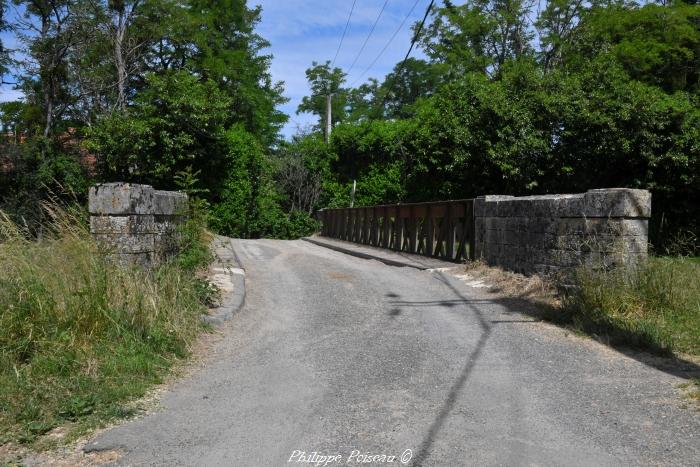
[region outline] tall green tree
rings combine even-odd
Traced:
[[[70,87],[70,76],[68,62],[69,53],[80,39],[76,9],[77,3],[72,0],[29,0],[20,2],[25,10],[24,16],[19,25],[23,32],[20,36],[26,47],[30,74],[22,76],[22,87],[25,94],[31,102],[43,110],[42,135],[45,139],[50,137],[56,124],[68,109],[72,102]]]
[[[331,69],[330,60],[322,64],[316,62],[312,62],[312,66],[306,70],[306,76],[309,83],[311,94],[303,98],[297,109],[296,113],[310,113],[316,115],[320,119],[316,129],[323,129],[326,113],[326,100],[328,95],[332,96],[331,106],[332,112],[332,125],[346,120],[347,116],[348,90],[343,87],[347,75],[338,66]]]
[[[445,67],[439,64],[432,64],[420,59],[410,58],[403,62],[397,64],[392,72],[386,76],[380,92],[385,108],[385,114],[390,118],[406,118],[412,114],[411,106],[419,99],[433,95],[442,81],[442,77]]]
[[[158,27],[153,31],[154,39],[147,54],[146,69],[157,74],[169,71],[186,70],[214,83],[231,98],[229,109],[235,120],[260,139],[267,148],[279,140],[278,132],[288,117],[277,110],[277,106],[287,100],[282,95],[283,83],[272,81],[269,69],[272,57],[262,52],[270,44],[255,32],[261,13],[260,7],[248,8],[246,0],[190,0],[184,3],[171,0],[162,0],[144,5],[143,11]]]
[[[446,0],[443,7],[434,8],[432,21],[421,34],[420,41],[422,47],[433,62],[445,64],[451,77],[455,78],[466,72],[478,71],[492,76],[497,76],[502,67],[507,61],[520,59],[533,53],[532,42],[533,34],[529,27],[529,18],[532,12],[533,3],[529,0],[470,0],[458,6]]]
[[[136,96],[128,112],[116,112],[103,119],[89,131],[89,148],[97,154],[102,177],[108,180],[120,180],[151,184],[164,189],[175,188],[174,175],[190,166],[200,171],[201,189],[208,189],[215,193],[227,168],[224,161],[225,148],[224,132],[233,123],[230,111],[231,99],[211,80],[204,81],[184,71],[171,71],[160,75],[151,74],[146,77],[146,85]]]
[[[700,6],[676,1],[666,5],[649,4],[642,6],[615,3],[609,6],[595,6],[585,12],[576,35],[571,41],[566,59],[572,66],[574,70],[583,68],[602,51],[612,54],[625,69],[631,78],[658,86],[668,92],[680,90],[695,91],[700,90]]]
[[[3,45],[2,40],[0,40],[0,85],[6,84],[5,81],[4,76],[8,71],[9,57],[9,53]],[[0,33],[8,29],[8,25],[5,19],[5,9],[6,5],[5,0],[0,0]]]
[[[255,28],[260,21],[261,7],[248,8],[245,0],[190,0],[190,11],[194,14],[198,28],[194,38],[196,51],[192,60],[194,70],[205,78],[213,80],[225,92],[232,98],[231,111],[239,115],[240,121],[248,131],[257,136],[268,146],[276,141],[279,130],[286,121],[287,117],[276,109],[277,105],[287,101],[282,95],[282,83],[273,83],[269,70],[272,56],[261,52],[271,44],[255,32]]]
[[[582,0],[548,0],[535,23],[539,41],[539,48],[538,55],[544,71],[546,73],[561,65],[564,49],[570,45],[576,34],[576,28],[580,23],[581,16],[586,10],[586,3]]]
[[[441,82],[444,69],[443,65],[430,63],[420,59],[410,58],[403,62],[398,63],[382,82],[372,78],[358,87],[347,90],[347,108],[349,120],[354,121],[369,119],[392,118],[407,118],[413,114],[412,105],[420,98],[428,97],[434,93]]]

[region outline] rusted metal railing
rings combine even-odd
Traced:
[[[474,230],[473,199],[447,201],[386,205],[352,208],[323,209],[318,213],[322,222],[322,235],[347,241],[405,252],[441,258],[451,261],[459,261],[463,259],[474,259]]]

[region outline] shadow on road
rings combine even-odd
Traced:
[[[388,301],[392,307],[389,312],[391,319],[400,316],[402,308],[421,307],[445,307],[449,308],[464,307],[473,312],[482,330],[480,337],[474,349],[468,357],[457,378],[454,382],[443,404],[431,425],[414,459],[413,466],[422,466],[430,453],[435,439],[453,408],[458,397],[482,352],[484,347],[492,332],[492,326],[500,324],[530,324],[549,318],[546,313],[551,313],[553,309],[544,310],[543,304],[526,298],[498,297],[491,299],[470,299],[463,295],[442,272],[435,272],[436,279],[446,285],[457,298],[440,300],[420,301],[399,300],[399,295],[387,292],[386,297],[394,300]],[[688,379],[700,377],[700,365],[676,356],[662,356],[629,348],[610,341],[606,342],[598,338],[598,341],[608,345],[617,351],[646,365],[677,377]],[[488,320],[480,310],[478,305],[495,304],[503,306],[509,313],[513,313],[515,319],[495,320]],[[550,319],[546,321],[565,327],[566,323]],[[517,319],[517,315],[530,317],[528,319]],[[620,329],[615,332],[625,332]]]
[[[413,301],[393,300],[389,302],[394,306],[389,313],[393,318],[401,313],[401,307],[416,307],[439,306],[448,308],[462,306],[466,307],[472,311],[477,319],[482,331],[476,345],[468,357],[456,380],[451,387],[445,400],[430,427],[414,458],[413,466],[422,466],[430,452],[435,439],[453,408],[458,397],[482,352],[485,345],[491,333],[491,322],[485,319],[477,305],[481,303],[493,303],[488,300],[471,300],[460,293],[442,272],[436,272],[435,277],[449,288],[458,298],[454,299],[430,301]],[[393,293],[389,293],[385,295],[390,298],[398,298],[399,296]]]
[[[647,336],[640,334],[638,330],[626,328],[614,322],[604,323],[595,323],[595,329],[586,329],[595,340],[614,349],[618,352],[656,369],[687,380],[700,377],[700,364],[677,355],[673,355],[665,348],[655,347]],[[393,316],[399,315],[401,308],[422,307],[439,307],[454,308],[467,305],[476,310],[475,306],[482,304],[495,304],[503,306],[509,312],[528,316],[533,319],[489,320],[490,324],[509,323],[530,323],[540,321],[545,321],[564,328],[571,328],[572,332],[579,332],[571,327],[572,317],[561,311],[543,303],[523,297],[506,297],[496,296],[486,299],[469,299],[459,295],[462,298],[426,301],[391,300],[390,304],[394,306]],[[639,347],[647,350],[639,350],[629,345],[635,342],[639,343]],[[387,297],[398,298],[395,294],[387,294]],[[440,281],[445,282],[444,276],[440,273]]]
[[[672,354],[667,349],[655,346],[648,336],[641,334],[638,330],[626,328],[616,322],[592,323],[590,328],[586,328],[586,323],[582,324],[594,340],[610,347],[626,356],[658,370],[687,380],[700,377],[700,364]],[[538,320],[542,320],[563,328],[571,329],[573,333],[580,332],[572,328],[572,321],[575,317],[556,308],[522,297],[495,297],[492,303],[498,303],[510,311],[526,315]],[[631,347],[629,343],[639,343],[639,349]],[[642,348],[648,350],[638,350]]]

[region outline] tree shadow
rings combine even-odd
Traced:
[[[571,328],[565,321],[551,319],[556,308],[526,297],[502,297],[470,299],[465,296],[454,286],[443,272],[435,271],[435,278],[445,284],[457,298],[440,300],[422,301],[399,300],[400,296],[394,293],[387,293],[385,297],[395,299],[390,301],[392,308],[388,314],[394,319],[401,314],[402,308],[409,307],[464,307],[473,312],[482,331],[478,340],[451,387],[439,411],[430,426],[414,458],[413,466],[422,466],[430,453],[435,440],[456,402],[460,393],[473,370],[491,334],[493,325],[528,324],[545,321],[564,327]],[[631,336],[626,335],[623,340],[605,340],[595,336],[596,340],[610,346],[620,353],[651,367],[668,374],[688,380],[692,378],[700,377],[700,364],[672,355],[660,355],[634,349],[620,342],[630,343]],[[494,304],[502,306],[508,314],[513,314],[515,319],[487,320],[479,306],[484,304]],[[631,330],[621,329],[614,329],[615,333],[627,333]],[[524,315],[531,319],[521,319]]]
[[[569,310],[559,308],[525,297],[496,297],[492,302],[500,304],[509,310],[529,316],[535,319],[550,323],[568,330],[575,334],[587,336],[602,344],[607,346],[626,356],[665,373],[688,380],[700,377],[700,365],[695,362],[674,354],[669,348],[659,344],[654,335],[643,329],[627,326],[623,323],[602,318],[598,319],[587,317]]]

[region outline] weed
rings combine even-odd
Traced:
[[[35,240],[0,212],[0,367],[0,428],[4,441],[31,443],[57,426],[74,425],[74,430],[81,431],[133,413],[127,402],[143,395],[152,385],[160,382],[173,363],[187,355],[190,344],[202,328],[200,317],[204,309],[203,301],[206,296],[197,277],[174,261],[153,271],[121,267],[104,259],[93,242],[82,218],[55,206],[45,206],[51,223],[45,225],[43,239]],[[206,261],[198,258],[196,264]]]
[[[591,334],[602,336],[612,344],[621,344],[644,348],[660,353],[678,352],[700,355],[700,264],[692,259],[683,257],[652,257],[633,268],[579,268],[574,275],[574,286],[570,288],[564,298],[563,309],[553,318],[573,323],[575,327]]]

